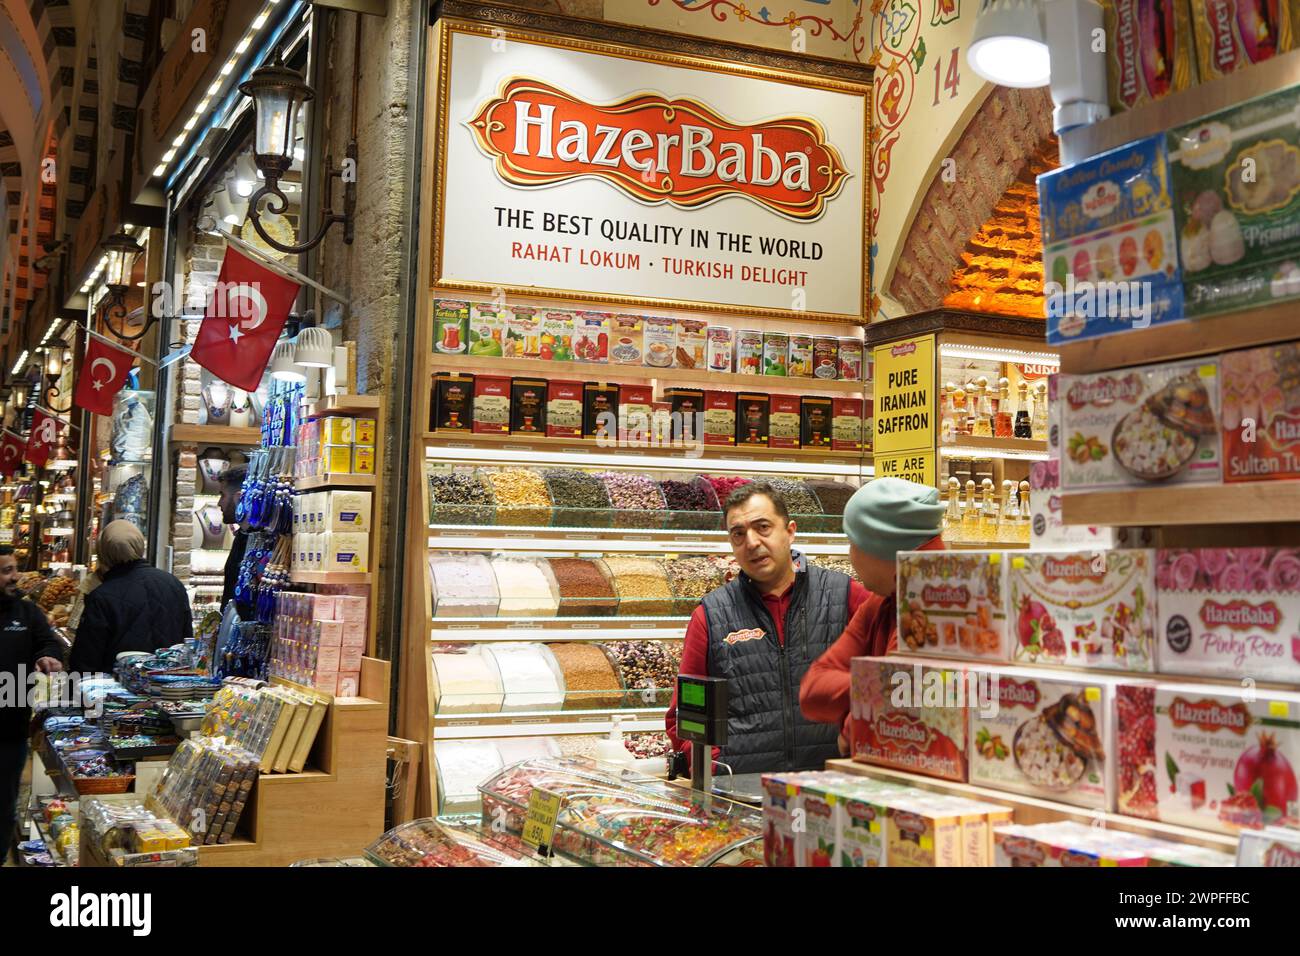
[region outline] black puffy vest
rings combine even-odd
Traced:
[[[702,601],[708,628],[708,675],[729,679],[728,743],[721,748],[720,760],[737,773],[785,770],[822,769],[826,760],[838,757],[838,727],[806,721],[799,710],[799,684],[811,664],[839,637],[847,625],[850,578],[844,574],[810,565],[795,551],[796,579],[786,619],[784,648],[778,643],[776,626],[756,584],[742,572],[724,586],[709,593]]]

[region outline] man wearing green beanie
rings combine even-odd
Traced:
[[[845,507],[843,526],[850,543],[850,559],[858,576],[873,595],[858,609],[837,641],[809,668],[800,685],[800,710],[807,719],[843,728],[840,743],[841,753],[847,753],[847,721],[850,710],[850,660],[860,656],[882,656],[895,651],[897,638],[896,585],[896,556],[900,551],[941,550],[945,547],[941,538],[943,509],[936,489],[902,479],[887,477],[870,481],[854,494]]]

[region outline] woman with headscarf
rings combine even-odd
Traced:
[[[145,540],[138,528],[126,520],[115,520],[102,529],[98,544],[98,574],[103,582],[87,595],[69,660],[69,672],[111,672],[118,655],[128,651],[151,652],[181,643],[192,636],[192,618],[187,592],[174,575],[150,565],[144,560]]]

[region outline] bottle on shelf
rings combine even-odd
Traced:
[[[975,412],[972,429],[972,435],[976,437],[993,437],[993,413],[990,398],[988,379],[982,376],[975,382],[979,397]]]
[[[1030,487],[1028,481],[1021,481],[1019,485],[1020,494],[1019,499],[1019,516],[1017,540],[1023,543],[1028,543],[1030,539],[1030,532],[1032,520],[1030,504]]]
[[[976,495],[976,484],[973,479],[966,482],[966,506],[962,516],[963,532],[963,540],[970,541],[978,541],[980,537],[980,508]]]
[[[954,384],[952,392],[954,414],[953,418],[955,435],[960,436],[968,433],[968,414],[967,410],[968,396],[967,390],[962,386]]]
[[[994,431],[994,436],[1000,438],[1013,438],[1014,412],[1011,400],[1009,378],[1001,377],[998,382],[999,396],[995,412]]]
[[[1012,510],[1015,482],[1009,479],[1002,482],[998,528],[995,538],[999,542],[1013,539],[1013,532],[1012,528],[1013,514]]]
[[[958,389],[955,383],[949,382],[942,387],[943,398],[941,406],[940,437],[941,443],[950,444],[955,442],[958,432],[958,411],[956,403],[956,394]]]
[[[1042,382],[1035,388],[1036,396],[1031,417],[1031,430],[1033,440],[1047,441],[1048,421],[1047,382]]]
[[[1013,437],[1025,439],[1032,438],[1032,431],[1030,405],[1028,393],[1028,383],[1021,381],[1018,387],[1018,404],[1013,427]]]
[[[958,479],[950,476],[945,484],[947,499],[947,508],[944,519],[944,537],[954,541],[961,530],[960,497],[960,483]]]
[[[983,501],[980,520],[980,535],[982,541],[991,542],[997,540],[997,534],[999,515],[994,488],[994,482],[988,478],[984,478],[981,484],[982,497]]]

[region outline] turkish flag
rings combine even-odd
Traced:
[[[88,335],[89,341],[74,392],[73,401],[78,406],[97,415],[111,415],[114,397],[125,385],[136,356],[133,352],[110,345],[95,337]]]
[[[190,355],[195,362],[226,382],[250,392],[256,390],[301,285],[262,266],[233,248],[227,247],[218,280]]]
[[[25,451],[24,458],[38,467],[44,467],[50,457],[52,449],[58,437],[59,429],[62,423],[58,418],[38,408],[33,410],[33,417]]]
[[[26,444],[22,437],[4,429],[3,438],[0,442],[0,474],[7,478],[11,476],[17,471],[23,460]]]

